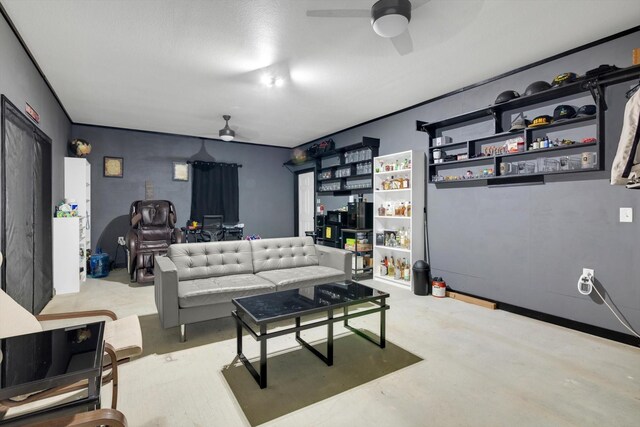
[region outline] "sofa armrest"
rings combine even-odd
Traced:
[[[177,268],[170,258],[163,256],[157,256],[154,259],[155,264],[154,275],[155,301],[162,326],[166,329],[172,327],[179,326],[178,279]]]
[[[340,249],[319,245],[315,245],[319,255],[319,265],[334,268],[345,272],[345,280],[351,280],[352,274],[352,252]]]

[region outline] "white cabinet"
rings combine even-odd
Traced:
[[[81,255],[79,242],[82,231],[80,218],[76,217],[71,217],[67,218],[53,218],[53,283],[56,294],[62,294],[79,292],[80,288],[80,282],[86,277],[84,272],[85,268],[84,257]]]
[[[425,164],[424,152],[413,150],[374,158],[374,244],[374,278],[413,288],[412,266],[417,260],[424,259],[425,253],[424,229],[425,215],[425,180],[424,176]],[[387,266],[383,266],[386,257]],[[393,267],[388,266],[393,260]]]
[[[78,208],[79,216],[83,219],[85,231],[84,236],[85,244],[87,249],[91,249],[91,165],[86,159],[65,157],[64,162],[64,195],[65,199],[74,199],[78,204]]]
[[[78,217],[66,218],[54,218],[53,240],[54,252],[53,262],[54,288],[58,293],[78,292],[80,283],[86,280],[86,254],[91,248],[91,167],[88,161],[82,158],[74,158],[66,157],[64,161],[64,199],[73,200],[78,204]]]

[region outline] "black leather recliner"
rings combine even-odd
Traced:
[[[182,231],[175,227],[177,217],[175,208],[172,202],[164,200],[140,200],[132,203],[130,209],[130,220],[131,228],[127,234],[128,260],[128,269],[131,281],[144,282],[149,282],[154,280],[153,270],[154,266],[154,256],[166,254],[169,246],[173,243],[181,243],[185,240]]]

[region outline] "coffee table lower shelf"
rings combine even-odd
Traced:
[[[369,301],[379,306],[378,307],[357,312],[349,313],[349,305],[343,307],[343,315],[334,318],[334,311],[337,307],[327,307],[327,318],[302,325],[301,320],[302,315],[295,317],[295,326],[272,332],[267,332],[268,323],[259,324],[259,331],[255,331],[243,318],[245,313],[240,309],[233,311],[232,315],[236,321],[237,339],[237,355],[262,389],[267,388],[267,340],[273,338],[295,332],[296,341],[309,350],[329,366],[333,366],[333,323],[342,321],[347,329],[373,343],[381,348],[385,348],[386,343],[385,334],[385,313],[390,307],[386,303],[386,298],[382,297],[377,301]],[[380,313],[380,338],[376,340],[359,330],[354,328],[348,324],[348,320],[370,314]],[[327,325],[327,355],[323,354],[301,338],[300,332],[309,329]],[[247,330],[260,344],[259,373],[243,353],[242,342],[242,329]]]

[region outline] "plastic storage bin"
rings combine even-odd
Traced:
[[[100,278],[108,276],[110,264],[109,255],[105,253],[98,252],[98,253],[92,255],[90,259],[90,270],[92,278]]]

